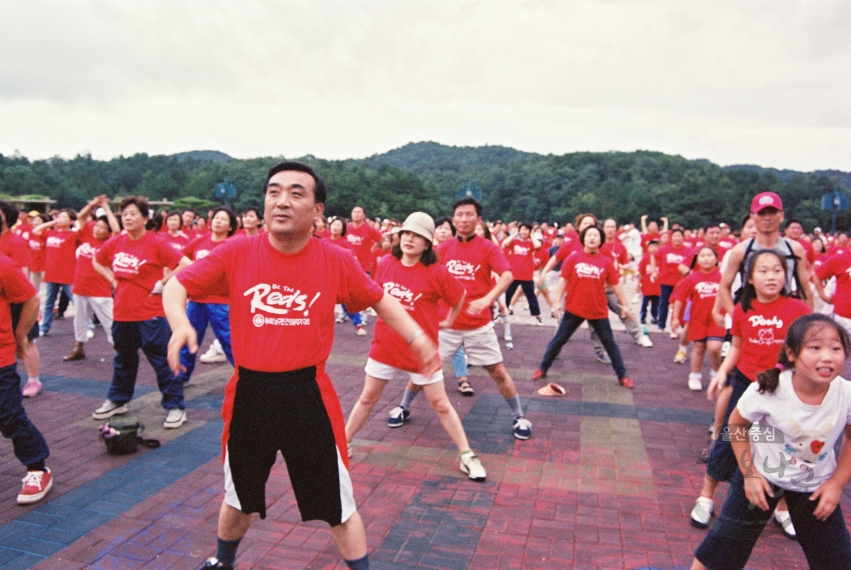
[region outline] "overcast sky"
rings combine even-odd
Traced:
[[[540,153],[648,149],[726,164],[747,163],[802,170],[851,167],[851,3],[846,0],[481,0],[294,1],[146,0],[12,0],[0,2],[0,153],[40,158],[88,153],[99,159],[142,152],[157,154],[214,148],[236,157],[313,155],[329,159],[366,157],[415,141],[429,140],[452,145],[502,145]]]

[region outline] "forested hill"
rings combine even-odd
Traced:
[[[851,185],[851,173],[832,171],[805,173],[752,166],[721,167],[706,160],[692,160],[650,151],[541,155],[498,146],[455,147],[422,141],[363,159],[329,161],[310,156],[301,158],[316,167],[330,186],[326,210],[329,215],[347,215],[355,204],[364,205],[369,215],[402,218],[415,209],[437,215],[446,214],[460,187],[470,184],[481,188],[486,218],[567,221],[584,211],[636,223],[645,212],[654,218],[665,216],[692,228],[713,219],[736,223],[748,209],[750,198],[757,192],[770,189],[782,195],[788,216],[800,218],[809,231],[815,226],[829,227],[831,214],[820,210],[821,196],[837,187],[846,193]],[[236,159],[218,151],[194,151],[170,156],[139,154],[100,162],[87,156],[32,161],[23,156],[0,156],[0,194],[7,196],[50,196],[61,207],[81,208],[90,197],[103,194],[113,197],[134,194],[205,208],[212,204],[214,186],[225,179],[235,185],[239,193],[235,204],[238,208],[262,203],[262,183],[267,169],[283,157]],[[851,229],[851,216],[847,211],[839,216],[839,228]]]
[[[581,212],[591,212],[625,221],[637,221],[644,212],[654,217],[665,216],[692,227],[714,219],[737,222],[748,210],[750,198],[759,191],[774,190],[783,198],[788,216],[800,218],[809,230],[818,225],[829,226],[831,214],[820,210],[821,196],[835,188],[847,192],[851,185],[851,173],[836,171],[806,173],[753,166],[721,167],[707,160],[688,160],[682,157],[649,151],[593,153],[584,152],[561,155],[541,155],[498,146],[470,147],[453,147],[431,142],[420,142],[407,145],[357,162],[374,166],[390,165],[415,174],[440,188],[445,199],[469,182],[481,188],[487,217],[536,220],[547,219],[566,221]],[[840,227],[851,228],[851,216],[847,212],[839,216]]]

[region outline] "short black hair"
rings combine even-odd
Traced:
[[[10,229],[17,222],[19,214],[18,208],[13,204],[9,202],[5,201],[0,201],[0,213],[1,211],[6,225]]]
[[[333,223],[337,221],[341,222],[342,226],[342,231],[341,236],[345,236],[346,235],[347,227],[347,223],[345,219],[343,218],[339,218],[339,217],[328,221],[327,224],[327,228],[330,233],[330,227]]]
[[[171,210],[167,212],[165,216],[165,220],[169,220],[167,219],[174,216],[178,216],[181,220],[181,224],[182,222],[182,212],[178,210]]]
[[[523,221],[525,222],[520,222],[520,224],[518,226],[518,230],[521,228],[525,227],[529,229],[531,232],[533,229],[533,225],[529,222],[527,222]]]
[[[675,228],[669,231],[671,236],[675,233],[679,233],[684,236],[684,230],[681,228]]]
[[[435,228],[442,226],[444,224],[448,223],[451,229],[451,232],[454,237],[456,234],[456,230],[452,221],[450,217],[446,216],[440,216],[435,222]]]
[[[149,207],[147,198],[142,196],[136,196],[130,195],[122,199],[119,205],[119,212],[123,213],[126,208],[132,205],[136,206],[142,216],[148,219],[149,211]]]
[[[714,221],[710,221],[703,228],[704,232],[712,228],[719,228],[720,230],[721,226],[719,222]]]
[[[228,237],[232,236],[236,232],[237,228],[237,220],[236,215],[230,207],[222,206],[213,210],[213,213],[210,219],[210,224],[213,218],[220,212],[225,212],[229,219],[229,226]]]
[[[240,215],[244,215],[249,212],[254,212],[258,219],[262,220],[263,218],[263,213],[261,213],[260,209],[254,206],[243,209]]]
[[[476,210],[477,216],[480,217],[482,213],[482,206],[480,202],[471,196],[466,196],[455,200],[452,207],[453,215],[458,207],[465,205],[473,205]]]
[[[294,171],[306,173],[312,177],[315,183],[314,192],[314,197],[315,203],[325,203],[327,196],[327,190],[324,179],[308,165],[297,161],[284,161],[272,167],[268,172],[263,188],[265,194],[270,179],[277,173],[285,171]]]
[[[803,224],[800,220],[795,218],[792,218],[787,221],[786,226],[787,230],[792,224],[797,224],[801,226],[802,230],[803,228]]]
[[[584,247],[585,243],[585,237],[588,231],[593,229],[598,231],[601,242],[604,238],[604,233],[602,229],[599,225],[595,224],[587,227],[583,229],[580,233],[579,238],[580,242]]]

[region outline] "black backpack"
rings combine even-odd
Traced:
[[[160,448],[160,442],[155,439],[145,439],[140,436],[144,430],[144,425],[139,423],[135,416],[115,416],[99,427],[100,438],[104,441],[108,454],[120,455],[136,453],[140,444],[150,449]]]

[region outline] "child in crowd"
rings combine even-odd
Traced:
[[[843,443],[837,464],[833,446],[844,433],[846,443],[851,433],[851,384],[838,376],[851,350],[846,331],[825,315],[813,314],[800,317],[789,327],[777,366],[760,373],[740,398],[730,417],[730,437],[738,468],[731,483],[731,490],[718,520],[696,551],[692,569],[744,569],[754,545],[782,495],[790,508],[791,517],[810,568],[828,569],[851,568],[851,541],[839,503],[845,486],[851,478],[851,448]],[[757,421],[760,427],[751,429]]]
[[[650,307],[651,324],[658,325],[658,314],[659,302],[661,290],[658,278],[658,267],[654,261],[654,257],[659,248],[659,244],[658,240],[651,240],[647,245],[647,252],[642,258],[638,266],[638,270],[640,278],[641,290],[643,298],[640,313],[640,322],[645,325],[648,306]]]
[[[688,388],[695,391],[702,391],[702,371],[704,356],[708,353],[713,377],[721,364],[721,347],[726,332],[724,327],[715,323],[712,316],[712,309],[718,292],[721,276],[718,266],[717,254],[711,247],[705,246],[699,250],[693,262],[697,266],[683,282],[683,298],[690,304],[687,341],[693,342],[694,346],[691,357],[691,372],[688,379]],[[672,319],[672,329],[676,329],[680,326],[678,316],[681,300],[675,303]]]
[[[742,291],[740,303],[735,306],[732,318],[732,344],[727,356],[707,389],[707,398],[712,399],[728,384],[733,386],[721,430],[715,430],[716,440],[709,454],[704,484],[691,514],[691,525],[700,528],[708,527],[712,516],[714,491],[720,481],[730,481],[736,470],[736,460],[728,437],[724,434],[731,415],[742,394],[755,381],[758,373],[775,366],[788,329],[794,320],[810,312],[809,307],[802,301],[788,297],[783,293],[787,275],[784,255],[774,250],[762,250],[749,259],[746,268],[747,283]],[[795,536],[787,508],[781,507],[774,516],[787,535]]]

